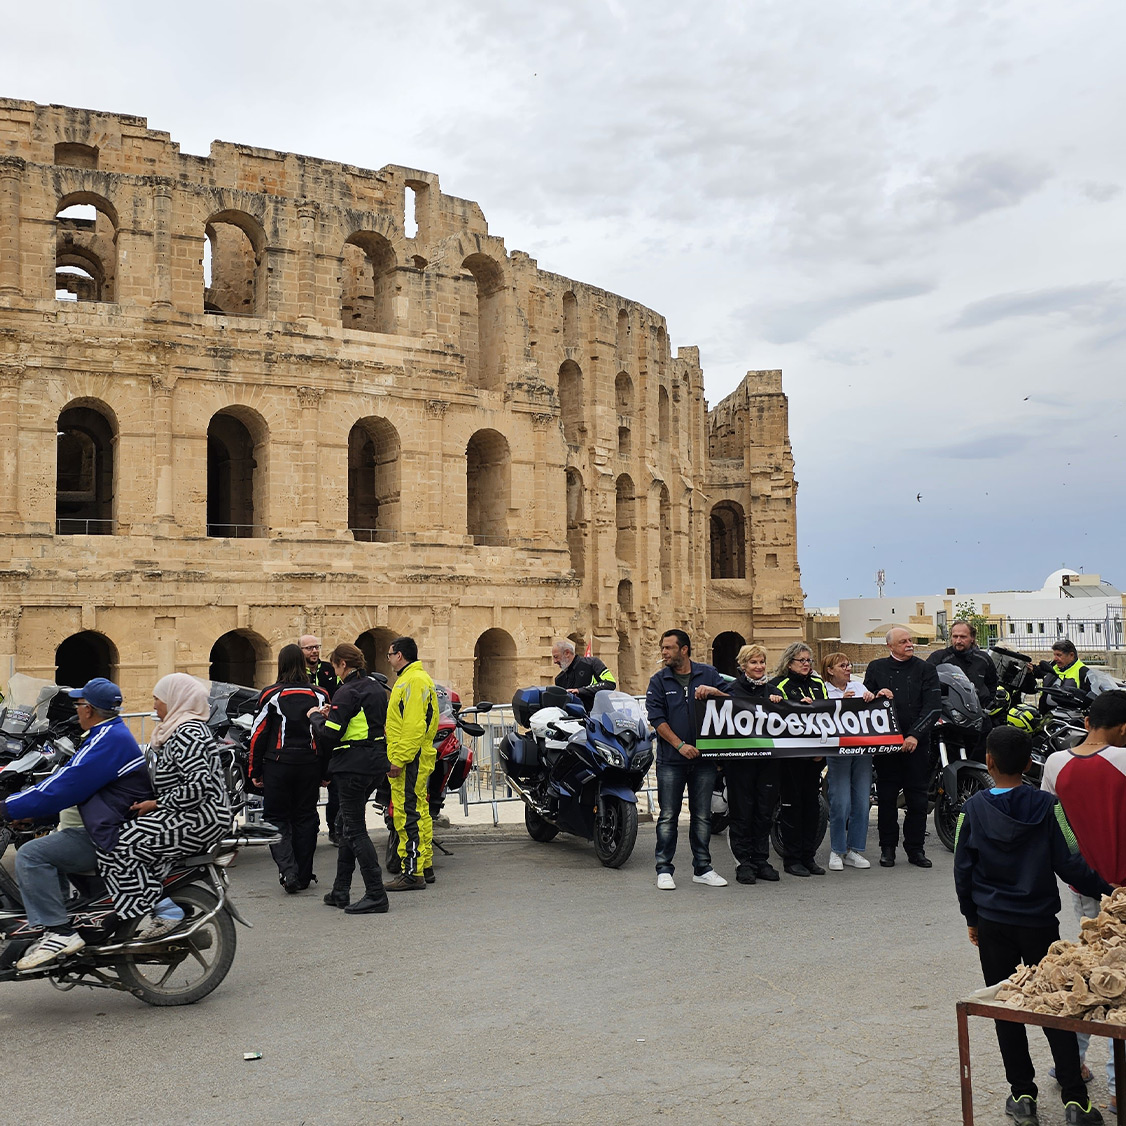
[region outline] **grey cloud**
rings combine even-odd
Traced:
[[[965,305],[951,328],[977,328],[1015,317],[1040,317],[1060,313],[1067,314],[1084,323],[1103,323],[1122,315],[1122,297],[1117,286],[1107,280],[1078,286],[1056,287],[1032,291],[1001,294]]]
[[[935,457],[959,460],[997,460],[1006,458],[1027,448],[1030,441],[1029,436],[1011,433],[985,436],[938,448],[931,452]]]
[[[1119,196],[1124,191],[1120,184],[1106,182],[1086,181],[1080,185],[1080,191],[1085,197],[1094,202],[1100,203],[1107,202]]]
[[[1022,156],[981,153],[966,157],[955,166],[935,173],[932,179],[933,198],[947,209],[953,222],[966,222],[990,211],[1014,206],[1044,185],[1051,176],[1051,168],[1042,161]]]

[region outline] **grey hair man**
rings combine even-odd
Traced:
[[[593,656],[576,656],[576,645],[568,638],[558,638],[553,642],[551,651],[553,663],[561,669],[555,679],[555,684],[578,697],[589,711],[595,695],[598,691],[617,688],[616,679],[604,662]]]

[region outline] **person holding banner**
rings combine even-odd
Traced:
[[[816,862],[817,830],[820,813],[820,781],[824,757],[785,758],[779,765],[779,784],[781,800],[780,829],[784,853],[784,869],[788,874],[800,877],[825,874],[825,869]],[[796,702],[811,703],[828,698],[826,684],[814,671],[812,650],[803,642],[795,642],[785,650],[780,660],[771,686],[785,699]]]
[[[877,792],[880,863],[882,867],[894,867],[899,835],[898,796],[903,791],[906,807],[903,829],[903,841],[909,864],[928,869],[933,866],[924,849],[928,786],[930,775],[929,734],[941,711],[941,687],[935,667],[914,656],[914,644],[909,630],[894,626],[885,637],[890,656],[872,661],[867,668],[863,686],[869,691],[892,700],[904,739],[902,753],[881,755],[875,767]]]
[[[829,871],[842,871],[846,865],[859,869],[870,869],[870,862],[864,857],[869,825],[871,784],[873,769],[872,755],[864,754],[847,757],[833,756],[828,758],[828,794],[830,810],[830,852],[828,864]],[[851,663],[845,653],[833,652],[822,661],[822,674],[826,684],[829,699],[858,698],[870,701],[875,698],[860,681],[851,679]]]

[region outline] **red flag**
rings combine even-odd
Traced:
[[[591,641],[588,640],[584,656],[590,658],[588,657],[592,657]]]

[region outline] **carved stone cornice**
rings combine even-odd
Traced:
[[[316,408],[320,403],[326,393],[324,388],[313,387],[309,386],[298,386],[297,393],[299,404],[304,408]]]
[[[426,410],[429,415],[436,418],[442,418],[450,405],[449,401],[434,399],[426,401]]]

